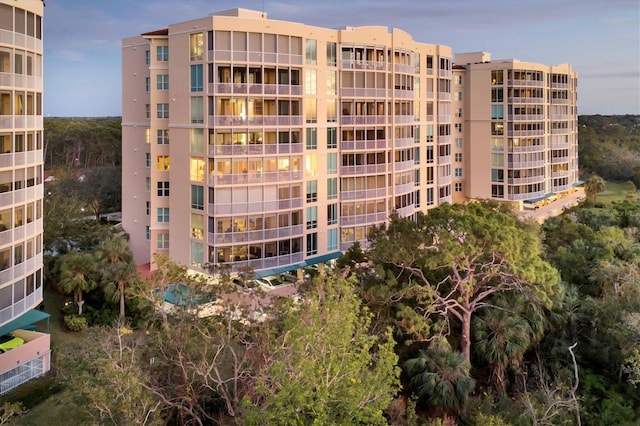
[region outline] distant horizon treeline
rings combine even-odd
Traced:
[[[44,161],[46,171],[57,168],[88,169],[111,167],[120,168],[122,155],[121,130],[121,117],[82,118],[78,117],[45,117],[44,122]]]
[[[44,150],[45,170],[58,168],[85,169],[108,167],[120,167],[122,156],[122,141],[121,117],[45,117],[44,122]],[[592,174],[597,174],[606,180],[623,182],[632,181],[640,188],[640,115],[582,115],[578,117],[579,131],[579,161],[582,179]]]

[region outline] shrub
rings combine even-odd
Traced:
[[[88,326],[86,318],[79,316],[75,314],[64,315],[64,321],[65,325],[70,331],[74,331],[76,332],[81,331],[87,329]]]

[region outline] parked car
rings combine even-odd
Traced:
[[[0,353],[3,353],[7,351],[23,345],[25,341],[21,338],[17,337],[12,334],[7,334],[0,336]]]
[[[268,276],[270,277],[266,277],[255,279],[253,281],[258,284],[262,287],[268,290],[272,289],[280,285],[282,285],[282,283],[277,277],[273,276]]]
[[[282,274],[281,273],[280,280],[284,283],[296,283],[298,280],[294,270],[294,273],[290,272],[286,272]]]

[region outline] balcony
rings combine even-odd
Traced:
[[[302,65],[303,61],[302,55],[270,52],[254,51],[248,51],[208,50],[208,62],[219,61],[230,62],[228,61],[241,62],[272,63],[283,64]]]
[[[375,213],[359,215],[349,216],[342,216],[340,219],[340,226],[349,226],[371,224],[376,224],[381,223],[387,220],[387,212],[381,212],[379,213]]]
[[[300,96],[303,94],[303,90],[302,86],[298,85],[263,84],[253,83],[209,83],[208,87],[209,93],[222,94],[252,94],[259,95],[263,94],[270,95],[287,95]]]
[[[219,116],[210,116],[208,121],[210,126],[243,126],[241,127],[250,126],[301,126],[303,123],[303,117],[296,115],[270,115],[245,117],[237,116]]]
[[[386,149],[387,146],[387,142],[384,138],[379,140],[353,141],[341,141],[340,146],[341,150],[375,150]]]
[[[272,183],[288,181],[298,181],[302,179],[302,171],[279,171],[275,172],[264,172],[241,174],[227,174],[213,175],[209,177],[209,185],[242,185],[253,184]]]
[[[382,88],[340,88],[340,96],[344,98],[354,98],[358,97],[371,98],[386,98],[391,96],[386,89]]]
[[[351,125],[358,124],[363,125],[382,124],[386,124],[387,119],[386,115],[366,115],[368,116],[361,115],[355,116],[345,115],[340,116],[340,123],[343,125]]]
[[[12,333],[18,337],[22,338],[25,342],[23,345],[6,352],[0,355],[0,394],[4,394],[17,386],[30,380],[30,379],[44,375],[50,368],[50,335],[33,331],[21,330],[16,330]]]
[[[344,69],[355,69],[380,70],[384,70],[388,69],[387,63],[383,62],[363,60],[356,60],[344,59],[340,61],[340,67]]]
[[[359,190],[349,191],[344,191],[344,190],[340,192],[340,201],[359,200],[366,200],[384,197],[387,195],[387,188],[380,188],[378,189]]]
[[[378,174],[387,172],[387,164],[374,164],[372,165],[365,165],[343,166],[340,167],[340,174],[344,176],[349,175],[367,175]],[[413,164],[413,160],[411,163]]]
[[[256,242],[266,240],[278,239],[295,236],[303,236],[304,232],[304,228],[303,225],[294,225],[296,226],[282,227],[273,229],[251,230],[243,232],[208,233],[208,242],[211,244],[230,244],[250,242]]]

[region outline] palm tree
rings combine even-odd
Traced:
[[[596,200],[597,193],[603,192],[605,189],[605,183],[606,183],[604,179],[597,175],[592,175],[585,183],[585,191],[588,196],[592,197],[594,204]]]
[[[98,256],[102,269],[102,279],[103,289],[107,297],[112,296],[111,299],[119,299],[120,313],[122,319],[125,315],[125,294],[126,284],[136,276],[136,269],[133,260],[133,256],[124,239],[118,237],[114,237],[102,242],[98,250]]]
[[[509,312],[503,309],[496,308],[485,310],[473,320],[472,326],[475,343],[474,349],[477,355],[489,364],[492,370],[492,380],[500,392],[504,392],[505,388],[504,377],[508,365],[519,365],[525,353],[531,345],[533,331],[528,321],[515,312]]]
[[[78,305],[78,315],[82,315],[82,307],[84,303],[83,297],[83,293],[92,290],[96,285],[95,272],[97,264],[95,257],[89,253],[71,252],[63,256],[60,267],[60,279],[59,286],[62,291],[67,294],[73,294],[74,300]]]
[[[475,380],[470,377],[470,366],[463,354],[457,351],[453,351],[446,347],[438,347],[420,351],[417,357],[407,360],[404,364],[404,368],[410,380],[410,384],[417,396],[431,406],[441,408],[447,412],[458,412],[464,405],[475,386]]]

